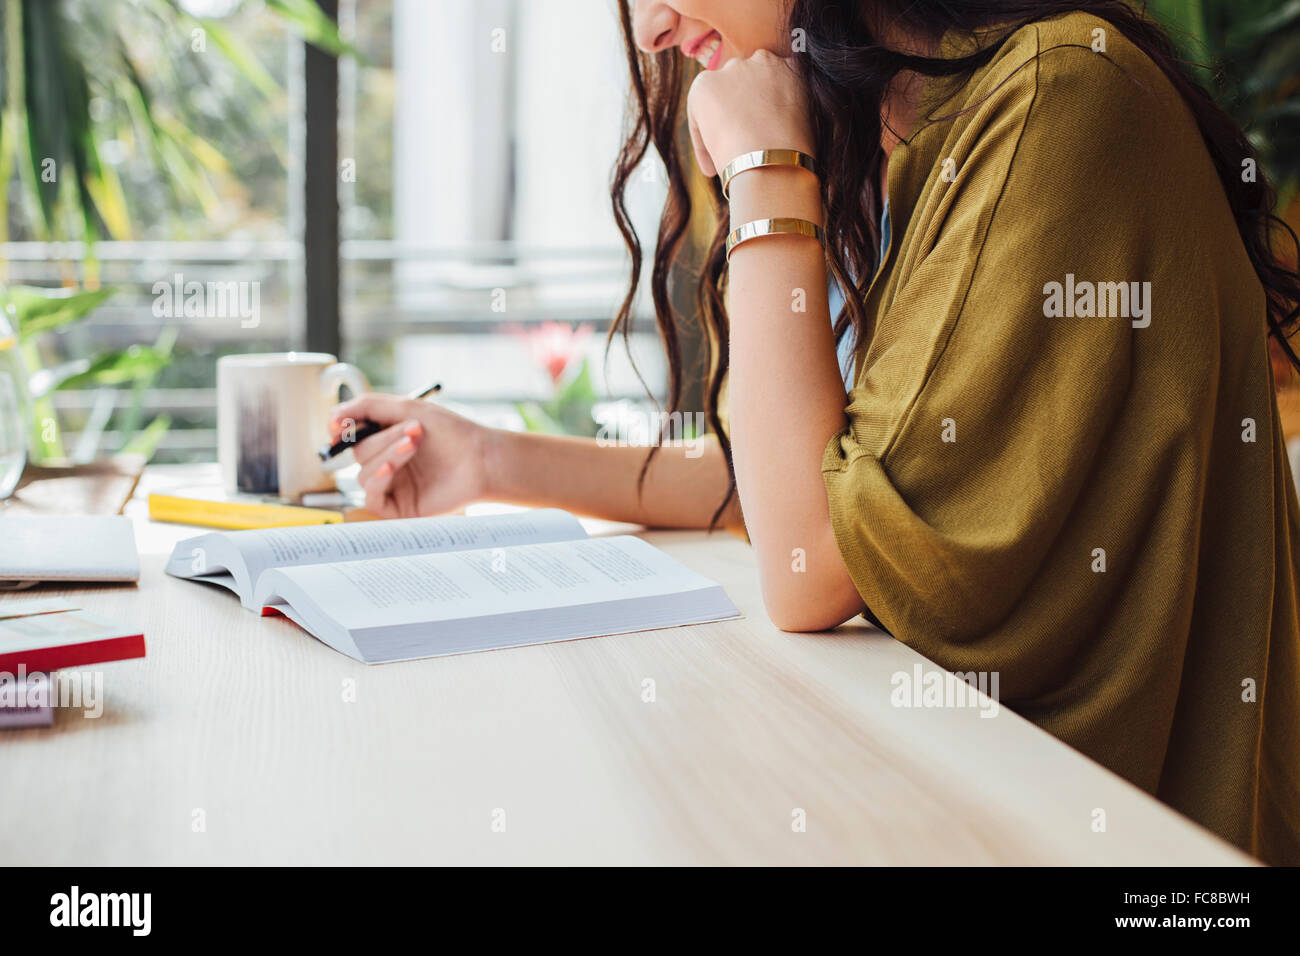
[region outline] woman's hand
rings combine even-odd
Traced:
[[[430,402],[386,395],[366,394],[336,406],[329,427],[332,441],[368,420],[388,427],[358,443],[352,451],[361,468],[358,479],[365,492],[367,509],[382,517],[408,517],[441,513],[457,509],[482,497],[486,489],[485,447],[489,430]]]
[[[813,134],[805,89],[792,61],[761,49],[748,58],[731,60],[720,69],[698,74],[688,94],[688,118],[697,161],[706,176],[715,177],[722,168],[744,153],[765,149],[796,149],[813,156]]]

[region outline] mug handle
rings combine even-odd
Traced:
[[[340,362],[329,366],[321,372],[321,388],[331,404],[338,403],[341,386],[347,385],[354,397],[370,391],[371,387],[364,373],[357,367],[349,363]]]
[[[360,369],[348,363],[339,362],[329,366],[322,371],[320,381],[322,392],[331,406],[339,401],[340,386],[347,385],[354,397],[371,390],[368,380]],[[322,465],[322,471],[333,472],[352,463],[353,457],[349,452],[335,457]]]

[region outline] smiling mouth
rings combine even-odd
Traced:
[[[692,58],[696,60],[706,69],[710,69],[716,56],[720,50],[723,38],[714,30],[702,41],[696,45],[691,54]]]

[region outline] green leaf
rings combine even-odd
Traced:
[[[58,4],[39,0],[22,0],[22,33],[28,154],[31,184],[46,234],[53,237],[56,229],[56,212],[61,174],[69,157],[67,104],[64,87],[64,59],[59,31],[61,25]]]
[[[131,219],[121,181],[114,167],[99,160],[99,143],[93,140],[88,151],[98,172],[85,184],[111,238],[121,240],[129,238],[131,233]]]
[[[1242,79],[1242,91],[1248,95],[1274,98],[1289,83],[1294,86],[1300,79],[1300,31],[1287,35],[1279,36],[1252,57],[1251,69]]]
[[[326,52],[336,56],[348,54],[364,62],[365,57],[358,49],[344,41],[338,33],[337,26],[320,8],[313,0],[267,0],[268,8],[278,13],[310,43]]]
[[[1197,64],[1206,64],[1211,57],[1205,12],[1202,0],[1151,0],[1147,5],[1148,12],[1163,24],[1178,45],[1183,56]]]
[[[32,396],[30,406],[29,446],[33,460],[37,462],[64,458],[65,454],[57,412],[49,394]],[[33,370],[41,366],[41,358],[35,341],[24,341],[20,346],[26,367]]]
[[[0,87],[3,91],[3,97],[0,101],[0,241],[7,241],[9,237],[9,184],[12,172],[22,114],[22,58],[20,25],[21,7],[18,0],[0,0],[0,70]]]
[[[577,372],[568,379],[554,400],[559,405],[584,402],[591,403],[597,399],[597,394],[592,383],[588,361],[584,358]]]
[[[8,0],[0,0],[0,169],[4,168],[3,153],[6,105],[8,100],[9,69],[6,65],[9,54],[7,37],[7,25],[9,14],[9,5]],[[7,177],[0,177],[0,185],[7,185]],[[0,213],[5,211],[3,202],[0,200]]]
[[[151,459],[161,441],[171,426],[171,417],[164,414],[156,417],[146,427],[135,434],[121,449],[122,453],[143,455],[147,459]]]
[[[596,426],[591,412],[598,397],[592,382],[588,360],[584,358],[576,373],[572,374],[561,386],[554,398],[542,406],[543,411],[562,433],[589,437],[593,434]]]
[[[59,384],[58,388],[63,389],[94,385],[98,386],[127,384],[156,374],[170,363],[172,356],[151,346],[134,345],[124,350],[116,350],[101,354],[92,360],[87,370],[71,377]]]
[[[1228,45],[1233,47],[1264,39],[1287,29],[1300,25],[1300,0],[1291,0],[1283,6],[1263,16],[1249,19],[1238,10],[1237,15],[1238,22],[1228,30],[1226,41]]]
[[[1300,99],[1294,99],[1284,102],[1273,104],[1259,111],[1256,116],[1256,121],[1261,124],[1266,124],[1285,119],[1294,120],[1300,120]]]
[[[74,174],[78,206],[82,217],[83,237],[89,250],[100,234],[96,206],[91,189],[91,183],[102,180],[102,167],[99,158],[89,111],[90,94],[86,77],[71,61],[70,57],[64,55],[65,69],[65,104],[69,133],[69,145],[71,164]]]
[[[272,97],[279,89],[277,82],[261,63],[247,51],[245,42],[234,38],[225,26],[214,20],[193,18],[189,19],[203,29],[216,48],[220,50],[227,60],[237,71],[245,79],[265,97]]]
[[[537,402],[532,401],[514,403],[517,411],[523,420],[526,428],[531,432],[547,434],[563,434],[563,430]]]
[[[12,286],[0,291],[0,304],[16,328],[21,339],[28,339],[35,335],[83,319],[117,291],[110,287],[87,291]]]

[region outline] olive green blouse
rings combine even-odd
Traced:
[[[834,533],[861,596],[891,635],[953,672],[998,672],[1002,703],[1223,837],[1271,862],[1300,863],[1300,627],[1297,602],[1298,501],[1287,463],[1268,357],[1265,298],[1192,115],[1161,70],[1107,22],[1076,12],[1022,28],[969,83],[930,80],[918,129],[891,157],[888,181],[894,239],[867,299],[874,326],[858,354],[846,429],[829,443],[822,462]]]

